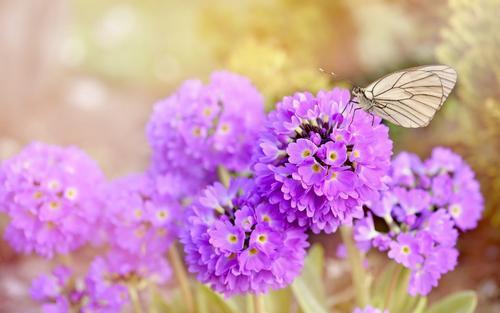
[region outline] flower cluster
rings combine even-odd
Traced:
[[[442,275],[456,267],[458,252],[455,247],[459,230],[467,230],[475,227],[483,209],[483,202],[478,183],[471,169],[459,156],[445,148],[435,148],[431,157],[423,164],[417,156],[407,153],[401,153],[393,162],[388,184],[390,188],[381,194],[380,200],[371,203],[365,217],[355,223],[355,239],[363,249],[374,247],[382,251],[388,251],[388,256],[412,271],[411,272],[409,291],[411,295],[420,294],[425,295],[435,286]]]
[[[261,190],[272,202],[276,204],[289,221],[297,221],[300,226],[309,226],[315,232],[334,232],[341,224],[350,222],[353,217],[362,215],[362,204],[377,197],[378,191],[384,188],[381,178],[386,175],[390,165],[390,157],[392,153],[392,143],[388,136],[388,128],[380,123],[380,119],[362,111],[354,110],[349,106],[350,94],[348,90],[336,89],[330,92],[319,92],[316,97],[308,93],[300,93],[284,98],[277,106],[277,110],[269,114],[267,130],[262,134],[259,142],[260,148],[257,154],[255,168],[257,184]]]
[[[28,253],[34,252],[47,257],[52,257],[54,253],[67,253],[79,247],[89,239],[93,239],[94,229],[99,220],[101,205],[101,187],[104,183],[104,176],[96,164],[82,151],[74,147],[65,148],[39,143],[32,143],[17,155],[3,163],[0,172],[0,205],[11,219],[4,236],[17,251]]]
[[[46,313],[61,312],[70,312],[70,308],[81,306],[85,293],[84,291],[78,289],[72,276],[70,269],[64,266],[59,266],[54,269],[50,275],[41,275],[32,282],[31,295],[35,301],[42,303],[42,312]]]
[[[112,182],[106,192],[105,228],[110,243],[113,247],[125,250],[136,255],[147,256],[149,257],[153,254],[164,254],[175,237],[176,233],[176,221],[181,210],[180,205],[176,200],[166,194],[161,195],[157,192],[155,182],[148,174],[138,174],[125,177]]]
[[[163,258],[155,256],[148,258],[141,258],[136,255],[128,253],[122,250],[112,250],[105,256],[96,258],[92,263],[84,280],[78,279],[66,266],[59,266],[49,275],[41,275],[32,282],[31,294],[34,299],[42,304],[43,313],[64,312],[121,312],[126,304],[130,304],[129,288],[140,289],[146,281],[150,283],[164,283],[171,275],[170,268]]]
[[[123,306],[130,303],[128,292],[129,288],[134,288],[139,289],[145,282],[152,283],[161,284],[167,281],[171,275],[171,270],[166,260],[159,255],[153,255],[147,258],[141,257],[135,254],[129,253],[123,250],[112,250],[104,257],[97,257],[92,263],[85,279],[86,290],[89,302],[87,306],[90,312],[120,312]]]
[[[228,189],[218,183],[208,187],[189,211],[186,228],[181,240],[185,246],[186,260],[191,272],[196,273],[201,282],[210,284],[213,289],[228,296],[245,292],[262,293],[271,288],[281,288],[291,283],[301,270],[308,244],[304,229],[288,224],[284,216],[279,213],[276,206],[259,196],[252,181],[247,179],[232,180]]]
[[[210,83],[204,86],[200,80],[188,80],[172,95],[156,104],[147,128],[148,138],[153,151],[152,162],[152,170],[158,177],[160,181],[160,188],[167,184],[167,188],[174,188],[169,182],[179,179],[183,180],[183,188],[172,192],[178,196],[192,196],[217,179],[215,173],[218,165],[223,163],[227,169],[238,171],[243,171],[249,168],[251,160],[251,151],[257,140],[257,135],[265,118],[263,110],[264,106],[262,97],[252,85],[249,80],[241,76],[227,72],[221,71],[212,74]]]

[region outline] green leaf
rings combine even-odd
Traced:
[[[198,312],[203,313],[238,313],[242,312],[239,308],[234,299],[225,299],[219,294],[213,291],[208,287],[200,283],[196,284],[196,296]]]
[[[267,313],[288,313],[292,311],[293,296],[292,292],[289,287],[284,289],[272,291],[267,294],[263,296],[264,306]]]
[[[452,294],[441,300],[430,307],[425,313],[471,313],[475,310],[477,303],[477,297],[474,291],[463,291]]]
[[[327,313],[328,311],[326,301],[326,296],[325,287],[323,282],[324,256],[323,248],[319,245],[314,245],[310,250],[305,262],[304,268],[302,274],[296,279],[292,285],[292,290],[301,308],[304,313]]]

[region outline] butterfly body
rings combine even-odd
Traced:
[[[446,65],[429,65],[398,71],[387,75],[375,81],[365,88],[354,87],[352,91],[353,95],[357,98],[358,106],[369,113],[376,115],[392,123],[403,127],[412,128],[424,127],[428,125],[437,111],[441,107],[453,88],[455,84],[457,77],[456,71]]]

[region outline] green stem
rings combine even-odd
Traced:
[[[174,270],[177,279],[180,286],[183,299],[188,313],[194,313],[194,304],[193,297],[189,283],[188,277],[180,256],[178,252],[175,244],[172,244],[168,252],[169,258]]]
[[[223,166],[219,166],[217,169],[217,171],[218,177],[221,183],[226,187],[228,187],[230,182],[231,176],[228,170]]]
[[[356,298],[358,306],[364,307],[369,304],[370,295],[369,294],[369,283],[367,278],[367,274],[363,265],[363,260],[362,256],[360,252],[355,245],[352,235],[352,230],[350,227],[344,226],[341,229],[341,234],[344,245],[346,246],[348,258],[351,268],[351,272],[353,284],[356,292]]]
[[[253,313],[265,313],[264,308],[264,304],[263,300],[264,300],[262,296],[256,294],[252,294],[254,295],[251,295],[253,302]]]
[[[128,288],[129,295],[133,305],[135,313],[143,313],[142,305],[139,297],[138,292],[135,286],[131,285],[129,285]]]
[[[384,309],[387,309],[392,300],[393,290],[395,289],[397,281],[401,273],[402,273],[403,267],[399,266],[397,266],[397,269],[395,269],[392,275],[392,277],[388,293],[387,293],[384,304]]]

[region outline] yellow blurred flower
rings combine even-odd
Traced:
[[[317,66],[312,61],[302,64],[292,56],[285,51],[271,44],[259,43],[251,39],[236,47],[229,57],[227,63],[228,68],[233,71],[240,73],[248,77],[255,83],[257,87],[265,96],[268,110],[272,107],[274,103],[280,100],[283,96],[291,94],[296,91],[304,90],[315,92],[321,89],[325,89],[329,88],[329,77],[324,73],[320,72]]]
[[[443,63],[449,64],[457,70],[459,77],[457,90],[460,100],[465,105],[461,107],[463,118],[459,120],[460,126],[467,134],[456,139],[457,143],[462,149],[476,152],[474,156],[469,160],[477,172],[482,182],[482,189],[486,197],[487,212],[494,224],[500,225],[500,169],[497,165],[500,147],[500,20],[497,15],[500,10],[500,0],[479,0],[475,1],[461,0],[449,0],[451,12],[448,25],[442,32],[443,41],[436,49],[437,58]]]

